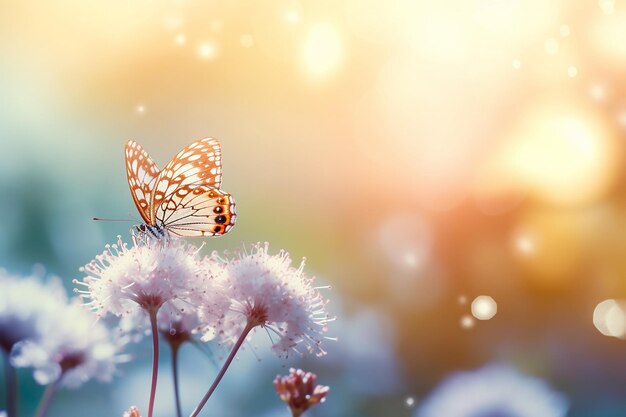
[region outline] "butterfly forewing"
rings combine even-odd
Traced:
[[[153,212],[157,210],[162,202],[166,201],[179,189],[189,186],[204,186],[219,189],[221,185],[221,149],[218,141],[213,138],[204,138],[193,143],[182,150],[165,166],[161,172],[154,188],[153,200],[151,206]]]
[[[150,203],[152,199],[152,191],[157,179],[159,175],[159,171],[156,165],[142,147],[137,143],[133,141],[128,141],[125,147],[125,152],[126,170],[128,182],[132,197],[139,212],[145,222],[154,226],[155,222],[152,210],[150,208]]]
[[[202,185],[183,185],[160,204],[156,211],[156,219],[164,225],[171,234],[183,237],[215,236],[224,234],[232,228],[236,217],[234,201],[230,195],[218,189]]]

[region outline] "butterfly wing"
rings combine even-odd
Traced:
[[[125,148],[126,173],[131,194],[138,210],[144,221],[148,224],[155,225],[155,219],[150,204],[152,200],[152,191],[159,174],[159,170],[147,153],[139,144],[131,140],[126,143]]]
[[[183,185],[160,204],[156,211],[156,218],[170,234],[183,237],[197,237],[222,235],[228,232],[234,224],[236,219],[235,204],[230,194],[215,188],[202,185]]]
[[[189,186],[201,186],[219,189],[221,185],[221,149],[218,141],[213,138],[205,138],[195,142],[181,150],[162,170],[156,183],[152,197],[151,210],[155,212],[163,202],[169,200],[172,195],[180,189],[185,189]]]

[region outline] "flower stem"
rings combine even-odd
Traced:
[[[4,361],[6,384],[7,406],[7,417],[17,417],[18,390],[17,387],[17,373],[15,368],[11,365],[10,360],[9,353],[3,350],[4,356]]]
[[[171,344],[171,352],[172,356],[171,358],[172,368],[173,382],[175,398],[177,417],[182,417],[181,405],[179,391],[178,365],[178,352],[180,345],[176,344]]]
[[[200,412],[206,403],[209,399],[224,375],[228,368],[232,362],[236,354],[245,340],[248,334],[255,326],[249,322],[246,326],[233,347],[229,355],[217,376],[216,377],[211,386],[199,404],[189,417],[196,417]]]
[[[57,380],[47,386],[40,401],[39,405],[35,414],[35,417],[44,417],[48,410],[52,401],[53,396],[55,395],[58,390],[63,374]]]
[[[150,394],[147,417],[152,417],[153,414],[154,404],[156,393],[158,372],[159,352],[159,346],[157,322],[157,314],[158,308],[153,308],[149,310],[149,311],[151,325],[153,348],[152,378]]]

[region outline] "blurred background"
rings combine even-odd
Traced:
[[[625,152],[626,106],[626,3],[618,1],[476,0],[336,0],[198,1],[186,0],[34,1],[2,0],[0,8],[0,265],[14,273],[28,274],[37,263],[64,279],[69,291],[81,267],[121,234],[126,236],[132,223],[94,222],[91,217],[138,218],[125,178],[123,144],[131,138],[142,144],[160,167],[195,138],[219,137],[223,151],[223,188],[237,200],[237,225],[226,237],[208,240],[204,250],[233,249],[255,241],[269,241],[273,250],[288,249],[295,260],[306,256],[308,272],[330,286],[331,310],[339,319],[329,332],[340,340],[327,343],[328,356],[283,362],[273,359],[265,334],[255,342],[261,363],[250,350],[243,351],[218,390],[207,416],[287,416],[271,386],[272,377],[296,364],[319,374],[318,382],[332,386],[327,402],[311,415],[363,417],[407,416],[448,373],[502,361],[543,379],[571,400],[570,416],[626,416],[626,188]],[[52,416],[117,416],[132,403],[145,408],[148,391],[150,350],[144,345],[111,385],[88,384],[78,392],[62,391],[53,406]],[[192,409],[217,371],[210,355],[187,345],[182,364],[185,408]],[[20,373],[24,415],[32,411],[42,391],[26,371]],[[165,355],[159,398],[166,417],[172,404]]]

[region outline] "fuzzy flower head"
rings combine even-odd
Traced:
[[[327,302],[313,285],[313,279],[306,276],[303,270],[304,262],[298,267],[293,267],[288,252],[282,251],[275,255],[269,255],[267,245],[255,244],[249,253],[242,253],[233,259],[221,259],[216,256],[205,262],[222,263],[220,280],[231,303],[230,308],[221,321],[217,329],[227,342],[232,342],[248,327],[264,327],[270,331],[270,337],[274,336],[272,349],[280,356],[288,356],[292,351],[299,352],[298,345],[304,345],[308,351],[321,355],[325,353],[321,347],[321,343],[327,330],[327,324],[330,320],[326,310]]]
[[[34,378],[39,384],[46,385],[56,381],[61,378],[64,386],[71,388],[77,388],[85,382],[94,378],[107,383],[112,379],[117,363],[124,360],[124,356],[118,354],[124,343],[123,339],[114,340],[106,327],[97,321],[97,317],[85,309],[80,300],[76,299],[72,303],[64,305],[55,311],[50,311],[46,317],[42,318],[41,325],[51,329],[45,337],[38,340],[28,340],[20,342],[15,346],[11,360],[12,364],[17,367],[30,367],[34,369]]]
[[[568,408],[567,401],[564,396],[553,391],[546,383],[539,379],[523,375],[514,369],[503,365],[490,365],[478,370],[454,374],[445,381],[428,397],[417,411],[415,417],[548,417],[565,417]]]
[[[282,401],[283,401],[289,406],[293,416],[299,416],[310,407],[316,404],[324,402],[327,394],[330,391],[328,386],[315,385],[317,376],[310,372],[304,372],[304,370],[291,368],[288,375],[284,376],[277,375],[274,381],[275,388]]]
[[[183,241],[166,239],[160,240],[150,238],[144,235],[137,236],[132,234],[132,246],[127,246],[119,236],[117,243],[106,247],[105,251],[80,270],[86,274],[83,280],[74,282],[85,287],[81,292],[83,297],[90,300],[89,304],[101,317],[109,313],[119,316],[136,314],[139,306],[143,311],[154,313],[166,304],[173,310],[183,311],[201,304],[212,306],[213,300],[221,299],[216,295],[220,292],[214,287],[206,269],[202,267],[198,254],[198,248]]]
[[[41,276],[24,277],[12,276],[5,271],[0,269],[0,313],[0,348],[9,354],[16,343],[26,340],[38,340],[45,337],[49,330],[42,322],[49,313],[57,310],[66,304],[66,294],[60,280],[55,278],[51,279],[45,284],[41,282]]]

